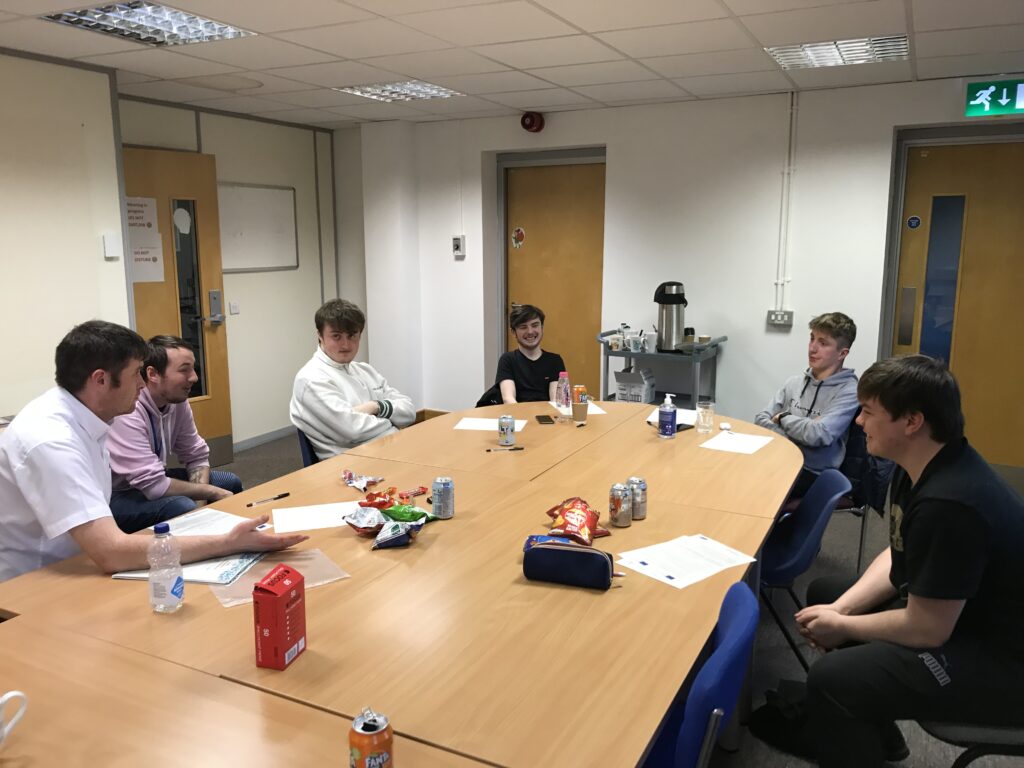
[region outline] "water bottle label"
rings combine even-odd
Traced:
[[[674,409],[670,411],[663,411],[659,413],[659,434],[666,436],[674,436],[676,432],[676,413]]]
[[[170,591],[173,596],[179,600],[183,600],[184,585],[184,581],[182,577],[178,575]]]

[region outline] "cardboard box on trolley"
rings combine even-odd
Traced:
[[[256,666],[284,670],[306,649],[305,594],[303,577],[298,571],[280,563],[253,587]]]

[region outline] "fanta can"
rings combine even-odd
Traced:
[[[367,707],[354,719],[350,733],[350,768],[394,768],[393,753],[393,730],[387,716],[376,712]]]

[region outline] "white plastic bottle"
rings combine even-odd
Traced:
[[[677,416],[676,409],[671,399],[676,395],[667,393],[664,402],[659,406],[658,413],[659,418],[658,429],[659,437],[665,439],[672,439],[676,437]]]
[[[183,601],[184,583],[181,564],[181,552],[180,545],[176,538],[170,534],[168,523],[164,522],[155,526],[153,539],[148,548],[150,602],[154,611],[160,613],[172,613],[180,609]]]
[[[559,378],[556,390],[556,404],[561,408],[571,407],[572,389],[568,374],[565,370],[559,373]]]

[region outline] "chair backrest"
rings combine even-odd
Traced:
[[[312,443],[302,430],[297,429],[297,434],[303,466],[308,467],[321,461],[316,454]]]
[[[786,520],[776,525],[762,549],[761,572],[762,583],[769,586],[782,586],[791,584],[795,578],[808,570],[819,550],[825,529],[839,499],[851,490],[850,480],[836,469],[827,469],[821,473],[801,500],[797,510]]]
[[[713,638],[713,651],[696,676],[687,697],[682,724],[676,743],[674,764],[676,768],[694,768],[698,763],[712,713],[718,708],[725,712],[720,721],[715,717],[715,723],[727,724],[737,702],[748,668],[758,621],[758,600],[746,584],[739,582],[731,587],[723,600]]]
[[[866,436],[862,427],[856,423],[856,415],[848,430],[845,457],[838,470],[850,480],[852,488],[850,495],[856,507],[869,506],[877,510],[883,509],[887,489],[895,464],[889,460],[870,455],[867,450]],[[861,412],[858,408],[857,415]]]

